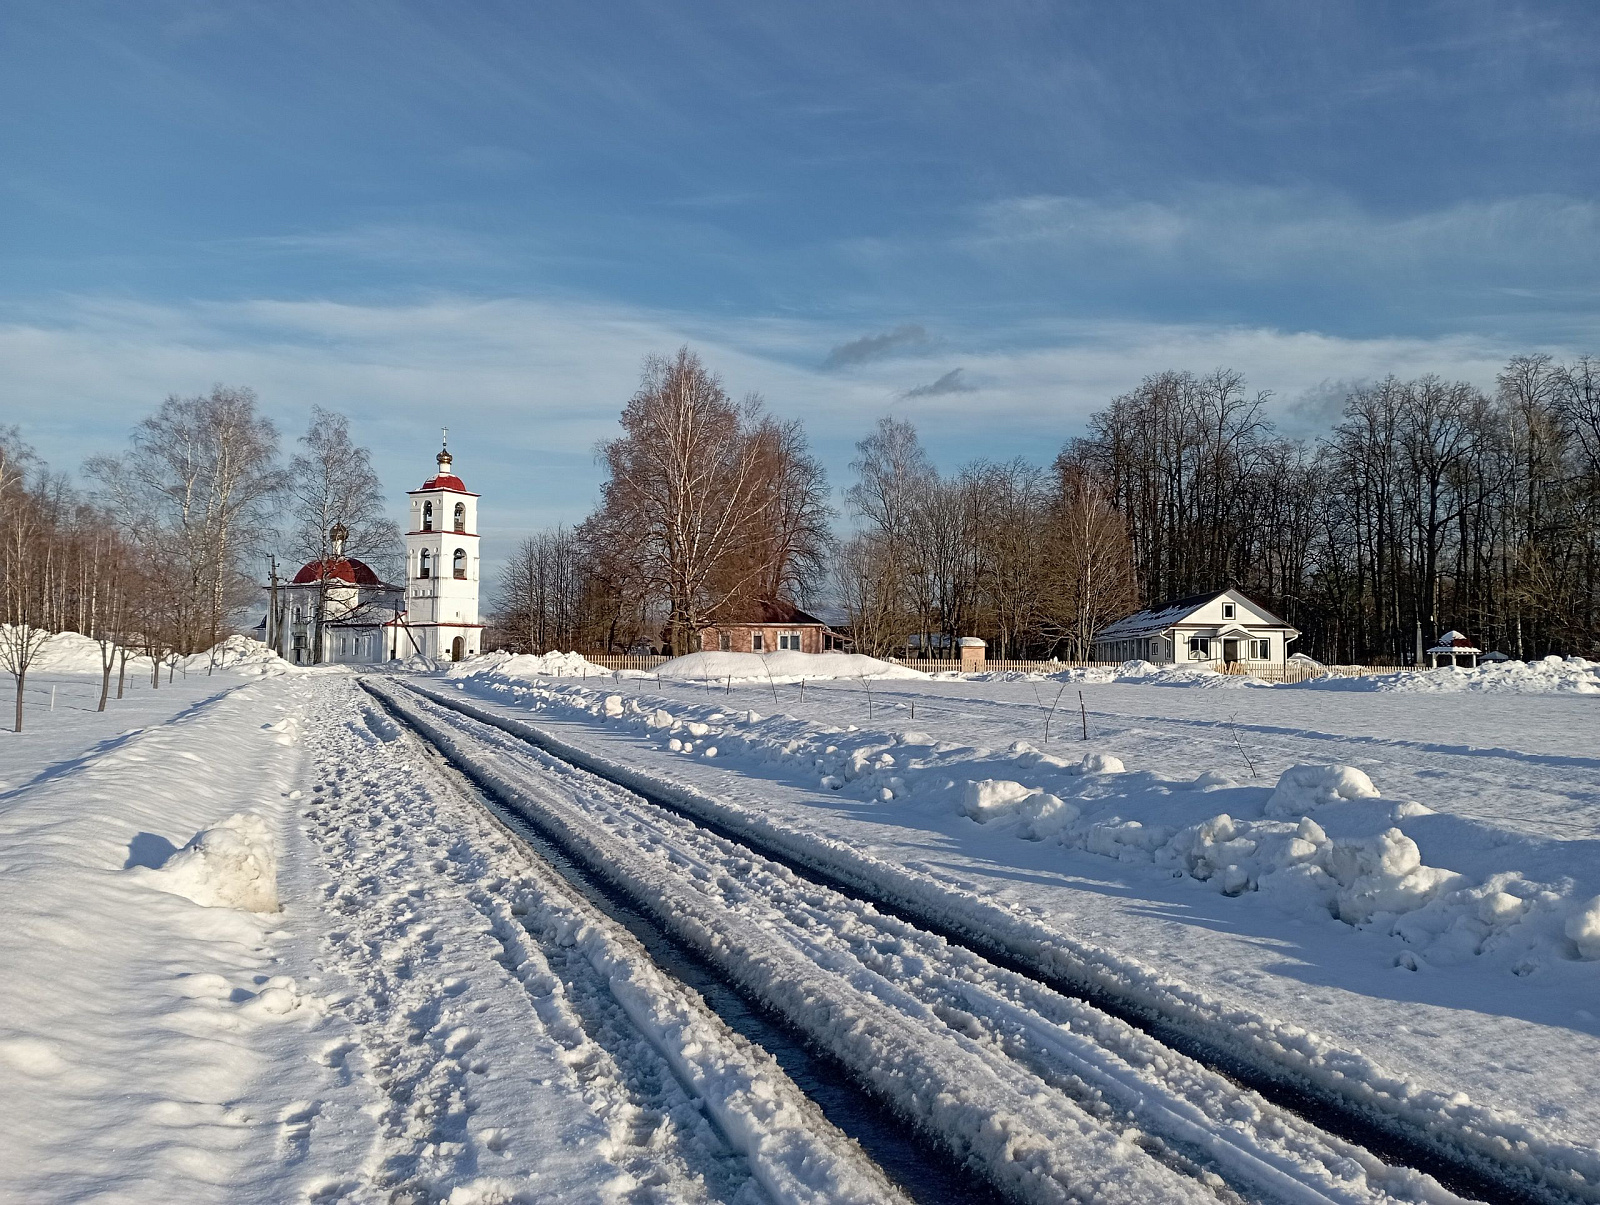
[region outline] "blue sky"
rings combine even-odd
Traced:
[[[1291,430],[1349,381],[1430,370],[1487,384],[1516,350],[1600,351],[1600,4],[1272,3],[678,4],[88,2],[0,0],[0,412],[61,469],[121,442],[131,421],[169,393],[248,383],[291,434],[315,403],[347,410],[397,495],[427,469],[438,425],[449,424],[461,472],[482,491],[490,554],[530,527],[586,514],[598,479],[592,445],[611,430],[645,353],[693,344],[737,394],[759,391],[779,414],[803,417],[840,488],[854,441],[884,412],[914,419],[944,466],[978,455],[1048,459],[1091,411],[1153,370],[1234,366],[1265,390]]]

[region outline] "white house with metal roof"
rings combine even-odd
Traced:
[[[1100,631],[1095,637],[1094,660],[1116,662],[1138,659],[1158,664],[1206,663],[1244,668],[1286,665],[1289,643],[1298,638],[1299,631],[1236,590],[1232,588],[1180,598],[1120,619]]]

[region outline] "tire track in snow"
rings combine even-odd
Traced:
[[[904,923],[776,866],[748,847],[713,834],[608,783],[598,792],[591,775],[526,746],[526,739],[465,718],[480,710],[431,692],[395,704],[471,775],[539,816],[619,886],[708,942],[729,973],[780,1010],[792,996],[802,1003],[790,1019],[803,1027],[824,1006],[854,1008],[853,1023],[871,1023],[888,1013],[911,1022],[924,1042],[900,1033],[883,1035],[880,1054],[926,1065],[895,1067],[896,1076],[949,1075],[948,1091],[985,1079],[1002,1102],[1008,1089],[1051,1100],[1045,1116],[1018,1108],[1011,1119],[1021,1129],[1059,1125],[1052,1140],[1071,1151],[1064,1164],[1034,1167],[1018,1178],[1015,1167],[989,1167],[1012,1192],[1048,1194],[1056,1185],[1073,1183],[1104,1199],[1157,1199],[1165,1182],[1152,1168],[1201,1174],[1177,1191],[1184,1200],[1206,1184],[1215,1192],[1227,1181],[1251,1198],[1290,1200],[1454,1199],[1425,1176],[1387,1167],[1352,1143],[1331,1138],[1101,1012]],[[1129,1141],[1123,1159],[1140,1164],[1133,1146],[1142,1145],[1151,1179],[1130,1193],[1129,1182],[1094,1178],[1105,1167],[1090,1135],[1095,1127]],[[986,1154],[948,1126],[961,1117],[918,1117],[971,1160]],[[563,778],[569,795],[584,797],[582,817],[540,780]],[[890,1096],[902,1083],[883,1084],[872,1065],[857,1070]],[[783,977],[804,978],[808,970],[823,977],[797,992]],[[951,1056],[950,1045],[976,1056],[981,1072]],[[801,969],[784,962],[784,952],[809,962]],[[721,899],[721,913],[696,895]],[[393,701],[392,687],[368,685]],[[901,1107],[915,1113],[919,1102],[900,1099]]]
[[[427,761],[414,740],[372,710],[350,719],[353,682],[344,679],[318,725],[319,782],[305,816],[330,874],[325,903],[337,919],[326,936],[325,965],[350,985],[334,1004],[355,1028],[360,1046],[327,1050],[324,1057],[372,1080],[379,1091],[383,1137],[364,1175],[393,1202],[433,1201],[461,1188],[463,1200],[621,1200],[633,1202],[762,1201],[898,1201],[899,1196],[856,1149],[802,1107],[803,1099],[759,1053],[745,1050],[688,995],[659,980],[631,939],[598,917]],[[578,1144],[599,1152],[605,1171],[592,1156],[552,1184],[548,1148]],[[540,1112],[572,1112],[573,1102],[595,1123],[540,1128]]]

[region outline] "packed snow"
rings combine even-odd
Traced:
[[[668,660],[651,672],[658,678],[678,681],[794,684],[803,681],[905,679],[921,679],[927,675],[909,667],[859,654],[831,653],[812,654],[795,651],[752,653],[708,651],[689,654]]]
[[[457,663],[446,663],[447,675],[454,678],[472,677],[486,674],[506,678],[533,681],[541,678],[569,676],[590,677],[607,676],[612,672],[589,661],[578,653],[551,652],[537,655],[495,652],[480,655]],[[428,669],[427,664],[406,668]]]
[[[154,885],[205,906],[238,908],[263,913],[279,911],[276,880],[277,860],[274,838],[264,818],[256,813],[237,813],[196,834],[160,866],[145,871]]]
[[[904,1198],[764,1053],[731,1033],[694,995],[661,974],[635,940],[534,863],[476,803],[457,793],[363,696],[350,673],[262,673],[264,662],[242,647],[223,669],[140,685],[102,714],[84,699],[31,710],[27,731],[0,734],[8,782],[0,791],[0,1198],[29,1201],[224,1202],[448,1200],[461,1205],[567,1201],[897,1202]],[[55,675],[65,700],[74,675]]]
[[[1414,1172],[1393,1169],[1309,1127],[1096,1010],[987,963],[856,901],[798,880],[786,870],[606,783],[578,774],[499,729],[459,715],[473,706],[445,695],[446,708],[377,684],[373,688],[479,779],[560,833],[560,843],[604,876],[895,1102],[897,1111],[938,1136],[960,1159],[985,1168],[993,1181],[1022,1200],[1191,1201],[1198,1187],[1177,1170],[1193,1157],[1237,1186],[1294,1198],[1313,1190],[1329,1200],[1451,1199],[1451,1195]],[[1064,1075],[1089,1089],[1063,1088]]]
[[[1444,666],[1438,668],[1354,677],[1332,677],[1314,679],[1302,685],[1318,689],[1365,691],[1436,693],[1480,692],[1521,694],[1569,693],[1580,694],[1600,694],[1600,664],[1580,657],[1551,656],[1528,662],[1510,660],[1483,664],[1473,668]]]
[[[472,707],[821,872],[1039,971],[1123,1002],[1261,1072],[1281,1074],[1450,1149],[1522,1167],[1532,1181],[1599,1201],[1600,867],[1589,852],[1600,826],[1592,663],[1563,660],[1219,694],[1224,676],[1130,665],[1101,678],[842,673],[784,672],[774,653],[755,671],[622,676],[569,656],[410,666],[389,678],[446,746],[555,818],[637,906],[917,1117],[926,1132],[1025,1198],[1069,1181],[1109,1199],[1185,1199],[1207,1168],[1249,1196],[1450,1200],[1449,1193],[1288,1117],[1087,1006],[791,874],[459,714]],[[20,1199],[220,1200],[897,1200],[898,1192],[778,1068],[654,964],[639,943],[536,864],[478,802],[459,793],[347,670],[295,671],[246,638],[167,666],[153,690],[147,662],[100,713],[98,645],[60,635],[29,678],[26,731],[0,735],[0,1194]]]
[[[1592,1177],[1600,1112],[1573,1049],[1600,1059],[1595,946],[1600,869],[1587,851],[1600,821],[1600,760],[1592,757],[1590,702],[1558,694],[1518,701],[1528,719],[1465,693],[1427,703],[1406,692],[1360,692],[1339,703],[1321,692],[1284,688],[1233,695],[1219,708],[1210,691],[1143,691],[1132,683],[1086,684],[1088,745],[1055,714],[1055,743],[1041,739],[1052,697],[1034,683],[938,679],[885,685],[871,696],[845,683],[782,692],[777,715],[764,684],[708,695],[642,681],[607,688],[478,681],[475,690],[622,774],[631,773],[814,855],[853,864],[856,850],[877,850],[870,882],[925,873],[954,896],[966,890],[1033,916],[1060,917],[1098,946],[1094,958],[1164,999],[1164,1011],[1203,1002],[1215,1025],[1274,1035],[1268,1057],[1333,1077],[1355,1096],[1374,1091],[1423,1126],[1468,1126],[1491,1143],[1525,1144]]]

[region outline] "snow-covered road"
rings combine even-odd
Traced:
[[[473,777],[517,807],[755,995],[847,1065],[924,1129],[1021,1199],[1190,1200],[1212,1191],[1265,1200],[1447,1200],[1451,1195],[1414,1171],[1389,1168],[1364,1151],[1317,1129],[1098,1010],[815,882],[611,784],[574,768],[495,727],[438,704],[394,683],[368,684]]]
[[[1523,1174],[1529,1200],[1600,1200],[1593,1126],[1592,971],[1560,928],[1593,889],[1554,820],[1583,824],[1600,782],[1560,700],[1503,719],[1474,702],[1440,738],[1393,713],[1258,690],[1218,719],[1190,691],[1104,692],[1089,709],[1104,774],[1002,739],[1040,716],[1030,683],[880,683],[870,724],[859,685],[785,693],[797,714],[764,717],[701,688],[297,671],[256,659],[129,698],[109,712],[45,708],[0,753],[0,1199],[183,1202],[879,1201],[968,1199],[975,1176],[1022,1200],[1451,1201],[1451,1193],[1412,1167],[1435,1167],[1457,1191],[1497,1198],[1455,1155]],[[1111,763],[1239,756],[1241,746],[1269,777],[1321,744],[1424,800],[1354,797],[1283,819],[1269,787],[1211,771],[1191,781]],[[1269,892],[1278,850],[1304,847],[1306,864],[1361,871],[1312,917]],[[1394,823],[1417,837],[1428,865],[1385,873],[1360,825]],[[1416,876],[1453,889],[1372,923],[1339,913],[1379,894],[1394,908]],[[1415,1143],[1374,1144],[1349,1111],[1414,1132]],[[1216,1072],[1284,1075],[1259,1097]],[[1519,802],[1510,817],[1480,814],[1498,792]],[[1190,825],[1227,806],[1238,826]],[[1333,1099],[1346,1111],[1336,1123],[1313,1112]],[[1302,991],[1320,961],[1339,973]],[[1423,953],[1407,971],[1395,946]]]

